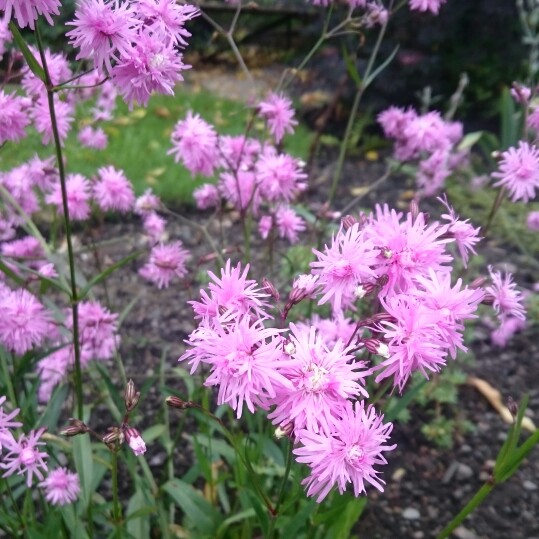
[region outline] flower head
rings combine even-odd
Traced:
[[[387,445],[393,425],[389,423],[383,423],[383,416],[377,414],[372,406],[365,407],[364,400],[353,405],[347,401],[331,433],[321,432],[316,433],[306,429],[298,431],[298,437],[302,446],[293,450],[298,462],[308,464],[311,470],[310,474],[302,483],[307,486],[307,496],[316,496],[319,504],[335,485],[341,494],[345,492],[347,485],[351,483],[356,497],[366,491],[366,484],[370,484],[380,491],[383,491],[384,481],[379,477],[380,473],[374,466],[388,464],[382,453],[395,449],[396,445]]]
[[[45,490],[45,499],[53,505],[62,506],[76,501],[80,493],[80,484],[78,474],[69,471],[65,468],[61,467],[50,472],[45,480],[38,485]]]
[[[5,20],[9,21],[13,13],[18,25],[22,28],[28,26],[34,31],[35,23],[39,15],[43,15],[51,26],[53,22],[51,15],[59,15],[60,0],[0,0],[0,10],[4,11]]]
[[[168,288],[170,282],[173,277],[183,277],[187,274],[186,261],[189,253],[184,249],[180,240],[169,244],[160,244],[153,247],[150,254],[150,258],[146,265],[139,270],[139,274],[143,277],[157,284],[158,288]]]
[[[522,303],[522,294],[516,289],[516,285],[513,281],[511,273],[507,272],[503,276],[500,271],[496,271],[490,265],[489,271],[492,282],[491,286],[486,287],[486,293],[491,297],[493,308],[502,320],[507,317],[513,317],[522,320],[526,320],[526,311]]]
[[[125,213],[132,209],[135,202],[135,196],[131,182],[127,179],[123,171],[116,169],[111,166],[98,168],[98,180],[93,186],[93,192],[95,200],[103,211],[119,211]]]
[[[88,218],[90,214],[90,184],[87,178],[79,174],[69,174],[66,179],[67,201],[70,218],[74,220],[84,220]],[[58,182],[49,194],[45,198],[46,202],[56,206],[59,215],[63,215],[63,204],[61,187]]]
[[[0,145],[7,141],[17,141],[25,136],[25,129],[30,121],[28,117],[27,110],[28,102],[26,98],[20,97],[13,94],[6,94],[0,88]]]
[[[294,118],[294,110],[292,106],[292,102],[288,98],[281,94],[276,94],[271,91],[264,101],[260,102],[258,106],[258,113],[267,121],[269,129],[277,144],[281,141],[285,133],[294,133],[294,127],[298,123]]]

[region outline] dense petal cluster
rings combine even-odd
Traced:
[[[116,169],[111,166],[99,168],[97,179],[93,186],[93,194],[95,200],[103,211],[118,211],[124,213],[132,210],[135,202],[135,194],[131,183],[126,177],[123,171]]]
[[[366,485],[370,484],[381,492],[385,483],[380,477],[380,472],[374,467],[388,463],[382,453],[394,450],[397,445],[387,445],[393,427],[391,423],[383,423],[383,416],[377,414],[372,406],[365,407],[364,401],[360,401],[353,405],[349,402],[343,407],[331,433],[315,432],[306,429],[299,431],[298,435],[301,445],[293,450],[298,462],[308,464],[311,474],[303,481],[309,496],[316,496],[319,503],[325,498],[333,487],[337,486],[340,493],[344,493],[348,484],[352,484],[355,497],[366,492]]]
[[[80,494],[80,481],[77,473],[71,472],[62,466],[50,472],[45,480],[38,485],[45,490],[45,499],[53,505],[62,506],[75,502]]]
[[[258,114],[266,120],[270,133],[274,138],[276,143],[280,142],[286,133],[292,134],[298,122],[294,118],[294,110],[292,106],[292,102],[284,95],[270,92],[264,101],[260,102],[257,108]]]
[[[539,149],[526,142],[520,141],[518,148],[512,147],[502,153],[498,171],[491,175],[499,180],[493,185],[505,187],[508,191],[511,198],[514,202],[521,200],[527,202],[535,197],[535,192],[539,187]]]
[[[159,244],[153,247],[151,251],[149,261],[139,270],[139,274],[143,277],[157,284],[158,288],[168,288],[170,282],[173,277],[183,277],[187,274],[186,261],[189,253],[184,249],[180,240],[169,244]]]
[[[60,0],[0,0],[0,11],[3,11],[5,20],[9,21],[12,17],[16,19],[18,25],[22,28],[28,26],[33,30],[38,16],[43,15],[49,24],[53,25],[52,15],[59,15]]]
[[[25,128],[29,125],[28,111],[28,99],[12,94],[6,94],[0,88],[0,145],[7,141],[17,141],[25,137]]]

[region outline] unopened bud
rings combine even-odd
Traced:
[[[514,419],[516,417],[518,413],[518,405],[513,399],[510,395],[507,400],[507,407]]]
[[[124,435],[121,429],[117,427],[110,427],[107,435],[103,436],[102,441],[107,445],[112,445],[116,443],[122,444],[124,440]]]
[[[344,229],[344,230],[348,230],[353,227],[353,226],[359,222],[358,219],[351,215],[347,215],[343,217],[341,222]]]
[[[275,433],[274,434],[276,439],[280,439],[285,437],[289,437],[292,433],[294,429],[294,424],[293,422],[289,422],[287,423],[279,426],[275,429]]]
[[[418,204],[416,200],[411,200],[409,208],[409,211],[411,215],[412,219],[412,224],[415,223],[419,214],[420,213]]]
[[[74,418],[70,418],[69,421],[70,425],[60,432],[61,435],[70,437],[89,432],[89,427],[83,422],[79,420]]]
[[[145,443],[137,429],[131,427],[125,428],[125,439],[136,457],[142,455],[146,452],[146,447]]]
[[[132,379],[130,379],[127,384],[124,394],[124,401],[127,412],[131,412],[135,408],[139,401],[140,393],[136,391],[135,385]]]
[[[264,277],[262,280],[262,286],[263,290],[267,293],[273,298],[278,301],[280,297],[279,293],[271,281]]]
[[[165,403],[170,407],[178,409],[184,409],[195,408],[198,406],[191,401],[185,401],[175,396],[170,396],[166,398]]]
[[[293,304],[299,303],[302,300],[315,294],[317,287],[319,276],[310,274],[303,274],[296,277],[289,295],[289,301]]]
[[[363,341],[363,342],[367,350],[371,353],[379,355],[385,358],[389,358],[390,356],[389,348],[386,344],[379,340],[370,338]]]
[[[483,287],[487,281],[487,277],[481,276],[475,279],[470,283],[469,288],[472,289],[478,289]]]

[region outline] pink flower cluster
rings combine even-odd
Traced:
[[[401,161],[417,161],[419,165],[417,181],[420,192],[427,197],[439,192],[442,188],[445,180],[452,172],[456,168],[461,165],[467,154],[463,151],[458,150],[458,144],[463,135],[463,125],[458,122],[447,122],[435,111],[420,115],[413,109],[405,109],[392,106],[378,115],[378,120],[383,129],[386,136],[395,141],[395,158]]]
[[[443,222],[432,222],[414,205],[406,215],[378,205],[374,214],[346,217],[341,228],[323,251],[313,250],[316,259],[311,264],[311,273],[296,278],[284,306],[279,306],[279,293],[267,282],[262,289],[247,273],[249,268],[227,262],[219,277],[211,272],[208,290],[201,290],[201,300],[191,302],[198,325],[186,341],[187,349],[179,361],[188,361],[192,374],[204,364],[205,386],[218,388],[217,403],[232,406],[238,418],[246,411],[264,410],[279,432],[290,436],[296,445],[294,452],[298,461],[309,464],[311,472],[304,482],[308,493],[321,501],[336,484],[341,494],[351,482],[356,495],[364,493],[367,483],[382,491],[384,483],[376,466],[386,464],[384,453],[395,448],[387,442],[392,428],[367,402],[366,378],[372,376],[377,383],[389,380],[401,393],[413,374],[418,372],[426,377],[441,370],[448,358],[455,359],[459,350],[465,351],[464,324],[475,317],[480,303],[492,305],[502,321],[526,318],[520,297],[510,277],[491,271],[492,285],[483,290],[477,283],[469,287],[452,276],[454,258],[449,248],[455,246],[465,262],[479,239],[478,230],[466,221],[461,221],[444,197],[442,201],[448,212],[442,216]],[[314,318],[298,323],[287,323],[288,314],[295,304],[307,299],[330,304],[334,313],[331,319]],[[379,306],[375,314],[359,316],[360,302],[365,304],[371,296]]]
[[[306,227],[305,222],[290,205],[306,187],[306,175],[303,170],[303,163],[286,153],[281,152],[270,142],[262,144],[256,139],[243,136],[219,136],[214,128],[198,115],[188,112],[186,118],[177,123],[172,134],[172,148],[169,152],[193,174],[208,176],[219,175],[218,185],[205,184],[195,190],[194,197],[199,209],[217,208],[222,198],[230,205],[244,214],[248,212],[259,219],[259,232],[264,239],[272,233],[293,243],[298,241],[299,235]],[[282,95],[271,94],[254,109],[267,123],[268,129],[275,142],[280,143],[285,133],[291,133],[296,123],[291,102]]]
[[[74,28],[67,33],[71,44],[78,49],[77,59],[91,59],[101,78],[111,77],[113,84],[131,108],[135,102],[145,106],[152,92],[173,95],[175,84],[183,79],[181,72],[191,67],[183,63],[183,55],[177,51],[187,45],[185,38],[191,35],[185,28],[185,23],[199,15],[198,8],[185,4],[179,4],[172,0],[135,0],[131,1],[109,0],[83,0],[76,10],[74,21],[66,23]]]
[[[22,423],[13,419],[20,413],[18,408],[6,414],[3,406],[6,401],[6,396],[0,396],[0,469],[4,470],[2,477],[6,478],[14,474],[21,475],[26,474],[26,487],[31,488],[34,475],[40,480],[39,486],[45,490],[45,499],[53,505],[63,505],[74,502],[78,497],[80,490],[78,475],[62,468],[51,471],[45,480],[43,473],[48,471],[47,462],[48,454],[40,448],[46,444],[40,439],[46,429],[31,430],[28,435],[22,434],[17,437],[12,430],[22,427]]]
[[[437,16],[441,7],[448,0],[409,0],[408,3],[410,10],[414,11],[427,12],[427,11]],[[381,4],[379,0],[345,0],[345,2],[352,9],[363,8],[369,13],[382,9],[385,13],[384,17],[387,21],[387,12]],[[313,5],[326,7],[335,2],[333,0],[311,0]],[[386,22],[384,20],[380,22]]]

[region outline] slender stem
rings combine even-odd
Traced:
[[[329,195],[328,201],[330,205],[334,197],[341,177],[347,150],[348,143],[351,136],[354,125],[361,100],[365,92],[371,81],[371,74],[380,49],[381,44],[385,35],[389,20],[389,16],[386,21],[382,25],[378,34],[374,47],[372,51],[360,85],[356,93],[343,138],[340,147],[339,155]],[[393,2],[391,2],[387,12],[391,12]]]
[[[71,286],[71,302],[73,337],[75,372],[75,387],[78,417],[82,420],[83,414],[83,400],[79,331],[78,308],[78,295],[76,282],[76,278],[74,254],[72,242],[72,235],[68,204],[66,182],[66,176],[62,152],[62,146],[59,134],[55,109],[53,85],[50,76],[42,43],[38,24],[36,24],[36,37],[43,68],[45,73],[49,110],[51,121],[62,195],[62,200],[68,255]]]
[[[486,237],[491,227],[494,218],[503,201],[505,193],[505,188],[502,187],[498,192],[495,200],[494,201],[488,216],[486,224],[482,231],[483,238]]]
[[[285,470],[280,486],[278,493],[277,500],[274,508],[274,512],[270,521],[267,535],[267,539],[273,539],[275,528],[276,521],[279,513],[279,509],[283,501],[285,492],[286,484],[287,484],[291,469],[293,450],[293,446],[292,442],[288,438],[287,443],[287,452]]]
[[[450,536],[450,535],[467,517],[473,511],[480,505],[496,485],[493,483],[485,483],[476,493],[470,501],[465,506],[440,533],[437,537],[437,539],[444,539]]]
[[[14,388],[13,381],[12,377],[9,372],[9,367],[7,363],[7,354],[4,350],[0,350],[0,361],[2,370],[2,374],[4,379],[7,386],[7,391],[10,402],[12,407],[18,407],[18,402]]]
[[[112,485],[113,505],[113,519],[115,530],[115,537],[119,539],[121,538],[121,509],[119,501],[118,476],[118,451],[115,447],[111,452]]]

